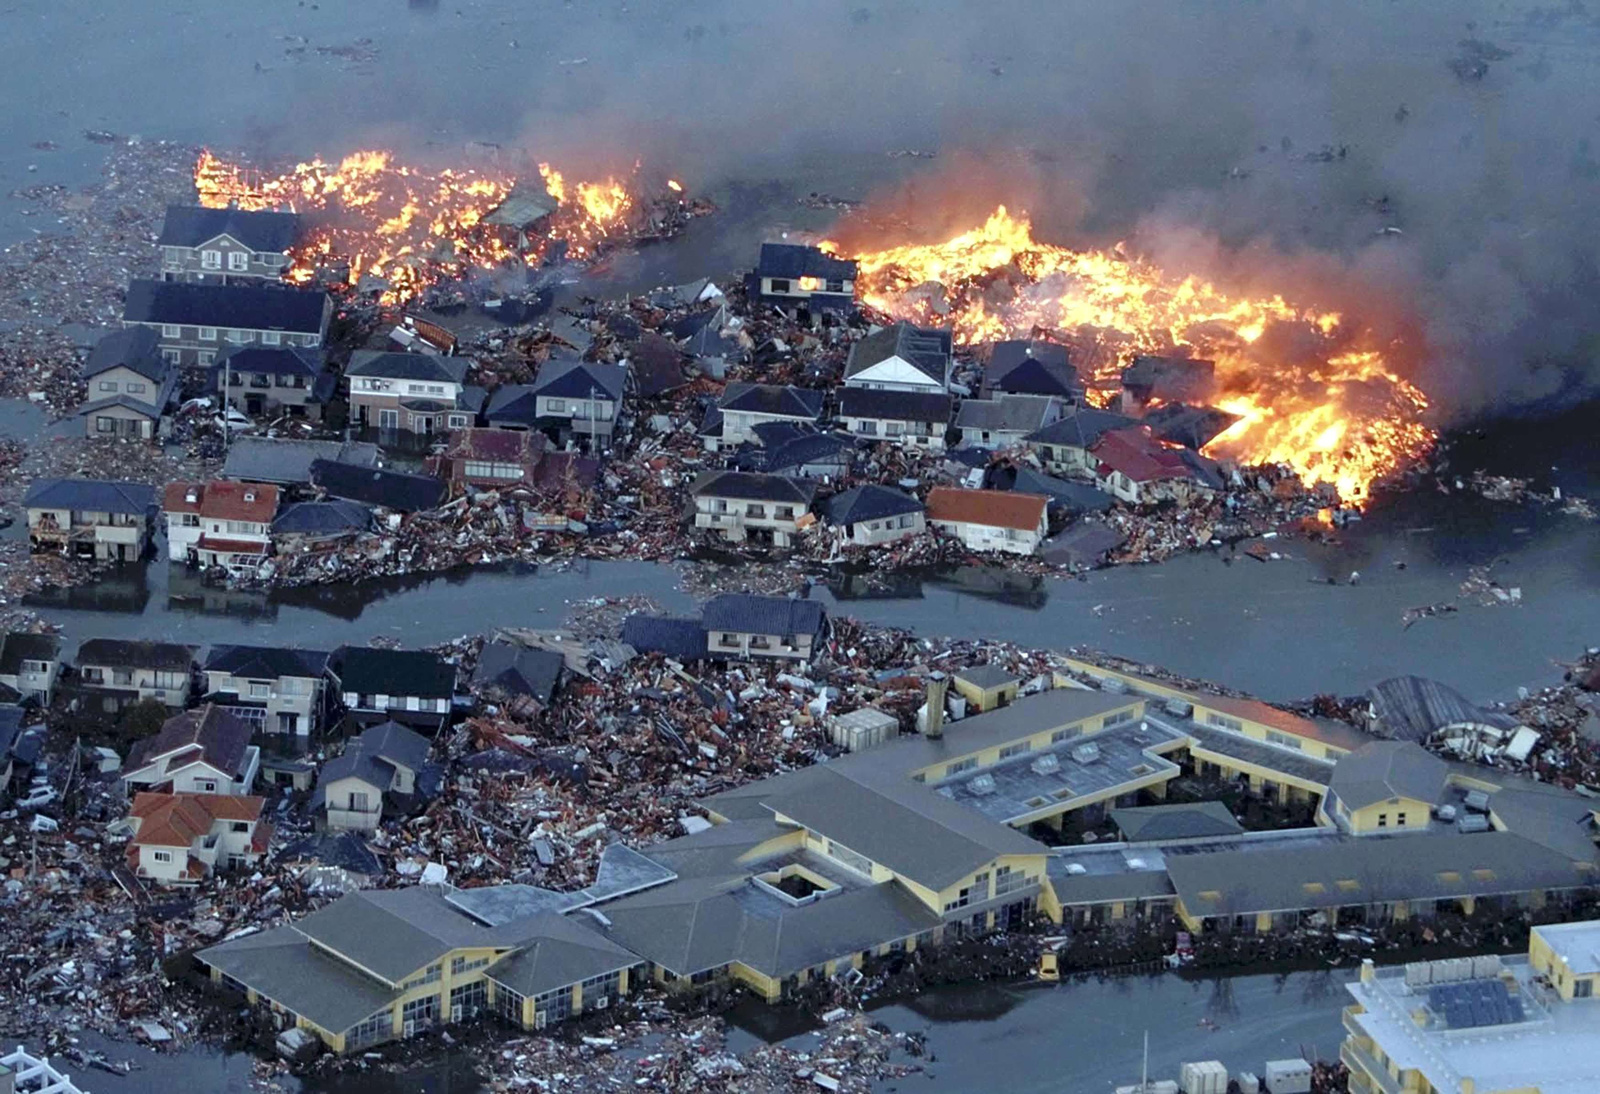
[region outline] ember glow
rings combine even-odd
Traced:
[[[1374,483],[1403,469],[1428,451],[1436,436],[1423,420],[1427,396],[1390,366],[1381,347],[1365,346],[1361,332],[1348,330],[1340,315],[1294,304],[1280,296],[1238,298],[1197,277],[1171,278],[1152,264],[1116,251],[1079,251],[1035,241],[1030,223],[999,208],[979,227],[938,244],[902,246],[852,255],[859,265],[857,296],[866,305],[898,318],[954,328],[956,341],[966,344],[1046,334],[1070,345],[1093,402],[1110,402],[1123,367],[1139,353],[1215,360],[1218,392],[1210,402],[1242,419],[1207,445],[1206,454],[1253,465],[1287,464],[1307,486],[1331,483],[1345,504],[1363,505]],[[1320,350],[1311,364],[1277,362],[1261,346],[1265,332],[1280,325],[1291,325]]]
[[[386,304],[402,303],[443,278],[460,277],[474,269],[492,269],[514,260],[539,261],[548,242],[563,241],[574,256],[590,256],[601,243],[623,230],[635,201],[624,184],[615,179],[571,184],[547,165],[539,165],[547,193],[557,204],[535,248],[518,251],[502,233],[485,230],[479,223],[510,194],[517,180],[508,174],[462,169],[427,171],[396,162],[389,152],[359,151],[333,164],[315,158],[279,175],[264,174],[220,159],[207,150],[196,163],[194,177],[201,205],[252,210],[279,209],[308,214],[310,236],[296,251],[286,279],[307,284],[323,271],[348,264],[347,284],[357,286],[366,274],[385,282],[379,297]]]

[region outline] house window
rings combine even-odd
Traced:
[[[448,426],[452,429],[458,429],[467,427],[467,417],[463,414],[452,414],[448,416]],[[518,476],[520,478],[520,471]]]
[[[1268,742],[1283,747],[1298,750],[1303,750],[1303,742],[1296,736],[1274,731],[1267,731],[1266,738]]]
[[[1574,994],[1575,998],[1590,998],[1593,994],[1593,980],[1590,978],[1581,978],[1574,981]]]
[[[203,366],[208,366],[213,364],[215,360],[215,351],[209,350],[201,350],[198,354],[198,363]]]
[[[179,364],[181,361],[181,352],[177,349],[169,348],[162,351],[163,360],[169,364]]]
[[[369,811],[369,797],[366,792],[358,791],[353,791],[349,793],[349,810],[355,812],[364,812]]]
[[[827,844],[827,852],[830,857],[859,872],[870,876],[872,868],[871,861],[858,853],[843,846],[830,839]]]
[[[217,784],[215,780],[196,780],[196,786],[199,793],[216,793]]]
[[[719,513],[724,513],[728,511],[728,502],[724,499],[712,499],[712,511]]]
[[[1243,725],[1239,719],[1212,712],[1208,712],[1206,716],[1206,723],[1212,726],[1242,733]]]
[[[229,343],[236,344],[244,344],[249,340],[247,334],[244,330],[234,329],[227,330],[226,339]]]
[[[281,340],[280,332],[274,331],[264,331],[261,336],[262,344],[275,346],[280,344]]]
[[[211,249],[201,251],[201,264],[203,269],[212,270],[220,270],[222,266],[222,255],[220,251]]]
[[[142,394],[146,392],[148,386],[143,383],[129,382],[126,386],[126,391],[130,394]]]
[[[1380,813],[1377,818],[1377,827],[1382,828],[1386,828],[1388,825],[1388,813]]]
[[[235,251],[228,254],[228,268],[232,271],[247,271],[249,263],[249,253]]]
[[[178,339],[181,335],[181,327],[177,325],[167,324],[163,324],[161,328],[162,337],[168,339]]]
[[[152,857],[155,862],[162,863],[170,863],[172,860],[172,855],[170,851],[157,850],[152,852]]]
[[[858,430],[861,434],[871,436],[877,434],[877,421],[863,420],[859,423]]]
[[[547,400],[547,408],[550,414],[557,414],[566,413],[566,403],[564,399],[551,398]]]
[[[976,757],[968,757],[968,758],[948,764],[946,770],[946,777],[952,777],[966,771],[971,770],[977,767],[978,762]]]
[[[230,825],[230,831],[238,835],[250,832],[250,823],[246,821],[233,821]]]
[[[886,435],[891,437],[898,436],[902,433],[903,428],[902,423],[895,421],[886,422]]]
[[[404,1025],[413,1029],[424,1028],[432,1024],[438,1018],[439,996],[433,995],[405,1003],[402,1008],[402,1020]]]
[[[251,682],[249,686],[251,698],[267,698],[270,694],[270,684],[263,682]]]
[[[132,671],[127,669],[113,668],[112,673],[112,681],[114,685],[123,686],[131,686],[133,682],[133,675]]]
[[[830,293],[842,293],[844,290],[844,282],[840,279],[829,279],[826,283],[826,291]]]
[[[1031,742],[1025,741],[1001,748],[999,752],[999,759],[1003,760],[1018,755],[1031,751],[1032,747]]]
[[[118,384],[114,381],[100,381],[98,384],[98,390],[105,392],[116,392],[118,389]]]
[[[217,340],[218,334],[216,327],[205,327],[203,326],[199,328],[199,339],[202,341],[213,342]]]
[[[746,516],[752,518],[765,518],[765,506],[756,504],[747,504]]]
[[[782,293],[786,294],[791,292],[791,280],[784,278],[773,278],[771,281],[771,292],[776,293]]]
[[[1396,827],[1403,827],[1407,826],[1407,813],[1401,812],[1396,815]]]
[[[96,416],[96,432],[106,434],[116,433],[117,420],[107,416]]]
[[[776,512],[777,517],[781,519],[792,519],[794,516],[794,508],[791,506],[778,506]]]

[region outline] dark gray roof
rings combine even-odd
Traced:
[[[25,712],[22,707],[12,704],[0,705],[0,761],[9,756],[20,760],[22,757],[16,755],[14,751],[18,741]]]
[[[338,498],[324,501],[296,502],[283,508],[271,526],[273,535],[284,534],[334,535],[350,532],[368,531],[372,523],[371,510],[359,503]]]
[[[137,483],[74,478],[35,479],[23,498],[23,508],[58,509],[145,516],[156,506],[154,487]]]
[[[189,746],[198,746],[205,761],[218,770],[230,774],[237,771],[249,745],[252,732],[250,725],[219,706],[209,704],[181,713],[167,720],[156,735],[137,742],[130,751],[127,760],[127,769],[131,771],[143,766],[150,758],[170,753]]]
[[[513,936],[507,929],[485,927],[448,904],[442,891],[428,885],[394,890],[364,890],[346,896],[296,922],[295,929],[387,981],[398,982],[419,971],[456,947],[511,947]]]
[[[0,649],[0,672],[9,675],[20,673],[23,660],[31,660],[49,662],[59,660],[61,641],[56,635],[22,632],[10,632],[4,636]]]
[[[328,297],[323,293],[276,286],[224,285],[146,280],[131,281],[125,298],[124,321],[132,323],[165,324],[256,330],[275,330],[303,334],[321,334]]]
[[[510,643],[492,642],[484,646],[470,681],[476,687],[498,687],[514,694],[530,696],[547,704],[552,697],[564,664],[564,656],[554,651],[528,648]]]
[[[641,653],[658,653],[676,660],[687,661],[706,657],[707,643],[705,631],[699,619],[693,618],[658,616],[636,613],[624,619],[620,640]]]
[[[1408,741],[1373,741],[1340,758],[1334,768],[1329,788],[1345,806],[1353,810],[1397,797],[1413,799],[1431,804],[1439,802],[1449,770],[1444,761],[1426,752],[1416,743]]]
[[[317,489],[339,499],[406,512],[428,510],[437,507],[444,499],[448,487],[444,481],[430,476],[391,471],[324,459],[312,460],[309,470],[311,484]]]
[[[341,961],[317,950],[295,926],[283,926],[229,941],[201,951],[197,958],[297,1014],[303,1015],[325,1029],[342,1032],[391,1005],[398,994]]]
[[[690,494],[697,497],[703,495],[749,500],[792,503],[801,507],[809,507],[818,485],[808,480],[789,478],[784,476],[732,471],[707,471],[701,473],[690,486]]]
[[[1447,727],[1481,725],[1501,729],[1515,729],[1516,720],[1502,713],[1482,710],[1442,683],[1413,675],[1406,675],[1383,680],[1368,691],[1368,698],[1385,734],[1397,739],[1422,742]]]
[[[932,423],[938,425],[948,425],[954,400],[950,395],[942,393],[910,392],[883,389],[845,388],[840,391],[840,417],[847,417]]]
[[[106,371],[120,367],[128,368],[158,383],[162,381],[171,369],[160,353],[158,332],[151,328],[139,326],[119,330],[106,335],[97,342],[87,358],[82,373],[86,380]]]
[[[256,679],[275,679],[283,677],[321,677],[330,655],[325,651],[306,650],[294,648],[244,645],[215,645],[211,649],[203,665],[203,670],[223,672],[242,677]]]
[[[794,436],[777,444],[769,444],[765,451],[764,465],[767,472],[775,474],[799,470],[812,465],[822,465],[837,468],[847,467],[853,459],[856,444],[850,437],[834,433],[811,433]]]
[[[1143,397],[1158,397],[1167,402],[1195,399],[1203,400],[1210,395],[1214,382],[1215,364],[1211,360],[1142,355],[1135,357],[1131,365],[1122,372],[1122,382],[1124,387]]]
[[[962,430],[1024,432],[1030,432],[1041,428],[1058,405],[1057,400],[1044,396],[1003,394],[994,399],[980,400],[964,400],[957,414],[955,425]]]
[[[322,810],[326,805],[328,788],[337,781],[352,778],[360,780],[380,795],[393,785],[395,774],[394,765],[362,748],[359,739],[348,745],[343,753],[324,762],[318,772],[317,785],[309,805],[314,812]]]
[[[487,421],[512,421],[530,424],[538,417],[536,396],[531,385],[513,385],[502,385],[489,396],[485,414]]]
[[[226,234],[255,252],[279,254],[288,252],[295,242],[300,229],[300,217],[293,213],[270,211],[248,211],[236,208],[212,208],[190,205],[168,204],[157,245],[165,246],[198,247]]]
[[[762,243],[757,268],[758,276],[784,278],[814,277],[824,280],[856,280],[858,263],[828,254],[815,247],[794,244]]]
[[[1126,541],[1127,535],[1105,524],[1079,522],[1058,535],[1046,540],[1041,546],[1040,556],[1048,562],[1087,567],[1098,565],[1109,551]]]
[[[429,741],[416,732],[392,720],[368,728],[358,737],[356,742],[364,752],[414,772],[420,772],[427,764],[430,747]]]
[[[275,375],[297,375],[312,379],[322,376],[326,366],[326,351],[320,348],[279,346],[275,347],[248,344],[230,348],[217,358],[215,366],[218,370],[229,369],[236,372]]]
[[[1175,402],[1163,404],[1150,410],[1143,419],[1158,438],[1198,451],[1241,419],[1236,415],[1214,407],[1196,406]]]
[[[156,400],[148,400],[124,393],[81,405],[75,414],[80,417],[87,417],[98,413],[110,407],[116,407],[129,410],[151,420],[158,420],[166,409],[169,400],[165,398],[158,392]]]
[[[1074,395],[1079,389],[1077,373],[1071,364],[1066,347],[1054,343],[1039,341],[1014,340],[997,343],[993,348],[985,375],[985,388],[997,391],[1067,397]]]
[[[393,650],[370,647],[344,646],[335,651],[330,659],[330,667],[340,682],[342,691],[425,698],[446,699],[453,697],[456,679],[456,668],[429,651],[413,650]]]
[[[78,648],[76,659],[78,665],[87,665],[144,668],[153,670],[186,672],[191,668],[196,647],[175,644],[102,638],[85,640]]]
[[[596,397],[608,397],[614,401],[622,399],[628,371],[622,366],[588,362],[567,358],[552,358],[540,366],[532,388],[535,395],[585,399]]]
[[[1283,911],[1573,888],[1592,884],[1592,872],[1580,870],[1568,856],[1554,852],[1511,832],[1492,831],[1483,833],[1421,832],[1406,835],[1353,837],[1291,847],[1229,848],[1191,854],[1165,853],[1168,874],[1188,913],[1197,917]]]
[[[338,867],[353,873],[374,876],[383,873],[383,865],[359,833],[353,831],[333,832],[322,831],[313,833],[284,847],[275,857],[275,862],[314,862],[326,866]]]
[[[895,489],[875,484],[868,484],[847,490],[830,498],[826,505],[826,517],[830,523],[841,526],[923,511],[923,504],[915,497]]]
[[[358,350],[353,353],[346,375],[458,384],[464,381],[468,363],[466,359],[429,354],[367,350]]]
[[[309,483],[311,462],[322,459],[369,467],[376,467],[379,455],[378,447],[371,443],[242,437],[233,440],[224,465],[223,476],[230,479],[286,485]]]
[[[1137,420],[1120,414],[1082,406],[1065,407],[1063,417],[1035,431],[1024,439],[1029,442],[1089,449],[1107,432],[1135,425]]]
[[[1216,801],[1197,802],[1114,809],[1110,811],[1111,819],[1127,840],[1134,842],[1215,837],[1235,835],[1245,831],[1224,803]]]
[[[952,349],[952,332],[947,328],[921,328],[907,322],[900,322],[868,335],[853,344],[848,357],[844,375],[847,380],[872,366],[893,356],[898,356],[934,381],[944,384],[948,373]]]
[[[702,609],[702,623],[705,630],[760,634],[797,635],[815,635],[821,630],[826,617],[825,608],[817,601],[736,593],[714,596]]]
[[[823,392],[819,390],[777,385],[736,382],[727,386],[718,402],[723,411],[734,410],[814,420],[822,414]]]
[[[638,956],[584,923],[579,916],[565,916],[547,911],[516,922],[517,929],[524,937],[522,948],[492,966],[487,973],[488,977],[525,997],[531,997],[624,969],[638,962]]]
[[[1115,499],[1110,495],[1086,483],[1073,482],[1049,475],[1026,466],[1018,466],[1010,489],[1020,492],[1043,495],[1051,499],[1052,505],[1058,505],[1072,512],[1098,512],[1111,508]]]

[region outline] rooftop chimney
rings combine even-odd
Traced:
[[[942,739],[942,728],[944,717],[944,704],[947,681],[943,679],[933,679],[927,683],[927,701],[924,734],[930,739]]]

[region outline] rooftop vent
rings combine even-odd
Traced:
[[[1073,876],[1082,875],[1087,873],[1086,867],[1079,863],[1069,863],[1066,867],[1066,872]]]
[[[1171,715],[1184,718],[1191,716],[1193,712],[1192,704],[1184,700],[1176,698],[1171,698],[1166,701],[1163,708]]]
[[[197,504],[199,500],[199,492],[197,487],[189,487],[185,493],[185,502],[189,504]]]
[[[1489,831],[1491,826],[1488,818],[1480,814],[1468,814],[1460,817],[1456,823],[1459,833],[1473,833]]]
[[[1482,813],[1489,812],[1489,797],[1487,793],[1481,790],[1471,790],[1465,796],[1465,805],[1467,809]]]
[[[246,490],[243,495],[243,500],[248,503],[253,503],[256,499],[256,493],[252,490]]]
[[[1059,757],[1053,753],[1048,753],[1035,759],[1031,765],[1031,770],[1037,775],[1047,775],[1058,771],[1060,767]]]
[[[1075,747],[1072,751],[1072,757],[1079,765],[1087,765],[1098,761],[1101,757],[1101,753],[1097,744],[1093,742],[1088,742]]]
[[[991,775],[983,774],[972,779],[966,784],[968,791],[975,795],[987,795],[995,792],[996,786],[994,779]]]

